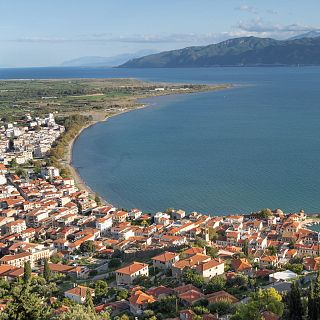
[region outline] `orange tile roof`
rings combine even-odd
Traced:
[[[171,252],[167,251],[163,253],[152,258],[152,260],[160,261],[162,262],[166,262],[171,260],[178,256],[178,254],[176,253]]]
[[[117,270],[116,271],[116,272],[125,274],[130,275],[131,275],[148,266],[147,264],[137,262],[133,262],[133,263],[125,267],[121,268]]]
[[[154,297],[145,293],[140,290],[134,292],[134,294],[128,299],[130,303],[130,304],[139,305],[144,305],[152,303],[156,301]]]
[[[236,271],[242,271],[247,270],[252,268],[252,266],[248,260],[244,258],[240,258],[242,259],[236,259],[232,260],[231,264],[233,269]]]
[[[87,291],[90,290],[91,294],[93,294],[95,290],[88,287],[77,285],[79,286],[77,286],[66,291],[65,293],[69,293],[71,294],[80,296],[82,298],[86,298]]]
[[[186,267],[192,267],[198,265],[202,262],[209,261],[211,258],[209,256],[201,254],[198,253],[188,258],[181,260],[180,260],[175,263],[174,262],[174,267],[179,269],[183,269]]]
[[[224,264],[225,263],[217,259],[213,259],[207,262],[204,262],[200,264],[196,267],[198,269],[196,270],[204,271],[214,267],[218,266],[222,264]]]
[[[204,293],[203,295],[201,292],[194,290],[189,290],[189,291],[179,294],[178,297],[182,300],[186,301],[191,304],[199,300],[204,297]]]

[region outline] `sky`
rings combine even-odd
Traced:
[[[0,0],[0,67],[59,66],[63,61],[86,56],[96,56],[109,57],[125,53],[132,53],[142,50],[163,51],[191,46],[212,44],[234,37],[247,36],[272,37],[278,39],[283,39],[315,29],[320,29],[319,13],[320,9],[320,0],[160,0]]]

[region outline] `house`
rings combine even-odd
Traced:
[[[203,254],[205,254],[205,250],[204,248],[196,247],[191,247],[191,248],[184,250],[182,253],[183,256],[186,256],[186,258],[190,257],[198,253]]]
[[[113,220],[111,216],[104,216],[106,217],[98,218],[96,221],[95,226],[100,232],[102,236],[106,234],[112,227],[112,224]]]
[[[187,292],[191,290],[195,291],[199,291],[200,293],[200,289],[199,289],[193,285],[191,284],[186,284],[188,285],[184,285],[174,288],[174,292],[177,294],[179,294]]]
[[[189,291],[179,294],[178,297],[184,305],[189,306],[190,306],[201,299],[204,298],[204,294],[196,290],[189,290]]]
[[[277,266],[278,264],[278,257],[275,255],[268,255],[270,256],[265,256],[260,258],[260,267],[263,268],[272,268]]]
[[[116,281],[118,286],[125,285],[130,285],[132,284],[134,279],[140,276],[149,276],[149,272],[148,265],[143,263],[135,262],[133,262],[133,263],[125,267],[116,270]]]
[[[178,261],[179,259],[179,254],[167,251],[165,252],[152,258],[153,264],[153,266],[158,268],[161,269],[170,269],[174,263]]]
[[[304,268],[309,271],[316,271],[320,270],[320,257],[305,257],[303,261]]]
[[[156,301],[153,296],[150,295],[145,293],[140,290],[138,290],[134,292],[129,299],[130,306],[130,310],[133,314],[137,315],[142,314],[144,309],[146,309],[149,305],[149,304],[154,302]]]
[[[118,211],[116,212],[112,215],[112,219],[116,222],[121,223],[121,222],[125,222],[128,217],[128,212],[122,211]]]
[[[25,220],[20,219],[7,223],[8,224],[4,225],[4,229],[5,233],[19,233],[19,235],[22,231],[26,230],[26,225]]]
[[[164,286],[160,285],[162,286],[150,288],[147,292],[148,294],[153,296],[154,297],[158,300],[160,300],[166,297],[170,296],[174,294],[174,289]]]
[[[252,266],[250,262],[245,258],[241,258],[237,259],[233,259],[231,262],[232,269],[236,272],[242,272],[240,273],[250,274],[252,271]]]
[[[31,266],[33,266],[33,263],[32,254],[28,252],[24,252],[13,255],[7,255],[3,256],[0,260],[0,265],[4,264],[12,266],[19,268],[23,267],[25,262],[30,262]]]
[[[172,266],[172,275],[175,277],[180,277],[182,274],[184,270],[184,269],[189,268],[193,269],[200,264],[204,262],[207,262],[211,260],[211,257],[198,253],[200,254],[195,254],[195,255],[185,259],[175,262]]]
[[[185,215],[185,211],[184,211],[180,209],[181,210],[173,211],[172,212],[172,218],[176,220],[180,220],[184,218],[186,214]]]
[[[128,215],[130,219],[131,218],[133,220],[135,220],[141,217],[142,213],[143,212],[138,209],[132,209],[129,213]]]
[[[85,279],[88,277],[89,270],[87,267],[79,266],[72,266],[60,264],[49,263],[49,270],[50,268],[52,274],[63,274],[68,275],[74,278],[78,278]]]
[[[95,294],[94,289],[92,289],[88,287],[78,285],[66,291],[65,290],[64,296],[77,303],[82,304],[86,302],[86,301],[87,291],[88,293],[88,290],[93,298]]]
[[[196,272],[202,276],[207,281],[211,279],[211,278],[215,276],[224,274],[224,262],[219,259],[211,259],[213,260],[206,261],[201,263],[195,267]]]

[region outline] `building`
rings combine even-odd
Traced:
[[[112,223],[113,221],[111,216],[104,216],[106,217],[98,218],[96,221],[96,228],[99,229],[102,236],[106,234],[111,228],[112,227]]]
[[[8,224],[4,225],[4,229],[5,233],[16,233],[20,234],[22,231],[26,230],[26,225],[25,220],[20,219],[7,223]]]
[[[140,276],[149,276],[149,272],[148,265],[143,263],[135,262],[133,262],[133,263],[125,267],[116,270],[116,281],[118,286],[125,285],[130,285],[132,284],[134,279]]]
[[[95,294],[94,292],[94,289],[92,289],[88,287],[78,285],[73,288],[66,291],[65,290],[64,296],[77,303],[81,304],[85,303],[87,294],[88,290],[93,298]]]
[[[142,314],[143,310],[147,308],[148,307],[150,303],[152,303],[156,301],[153,296],[150,295],[145,293],[140,290],[138,290],[134,292],[129,299],[130,306],[130,310],[133,314],[137,315]]]
[[[174,263],[178,261],[179,259],[179,254],[167,251],[163,253],[152,258],[153,264],[153,265],[155,268],[164,269],[170,269]]]
[[[205,262],[201,263],[195,267],[196,272],[202,276],[207,281],[211,279],[211,278],[215,276],[224,274],[224,262],[219,259],[212,259],[212,260]]]

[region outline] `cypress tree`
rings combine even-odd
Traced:
[[[315,311],[314,312],[319,315],[320,315],[320,271],[318,271],[314,287],[314,307]]]
[[[318,270],[317,275],[314,287],[314,297],[316,298],[320,298],[320,270],[319,272]]]
[[[248,241],[246,238],[243,245],[243,251],[246,257],[247,255],[248,257],[249,249],[248,245]]]
[[[93,319],[96,319],[97,317],[96,312],[92,298],[91,292],[90,289],[87,289],[86,292],[86,301],[85,303],[89,313],[93,316]]]
[[[291,288],[288,298],[289,320],[303,320],[304,312],[301,298],[301,294],[300,289],[297,283],[298,282],[293,282]]]
[[[310,290],[308,294],[308,320],[316,320],[318,319],[317,312],[317,308],[315,299],[314,294],[314,288],[313,283],[311,283],[310,288]]]
[[[28,283],[31,277],[32,272],[31,267],[30,261],[28,261],[24,263],[24,273],[23,278],[25,283]]]
[[[51,271],[49,267],[48,260],[49,259],[45,259],[44,262],[44,267],[43,276],[46,281],[49,282],[51,277]]]

